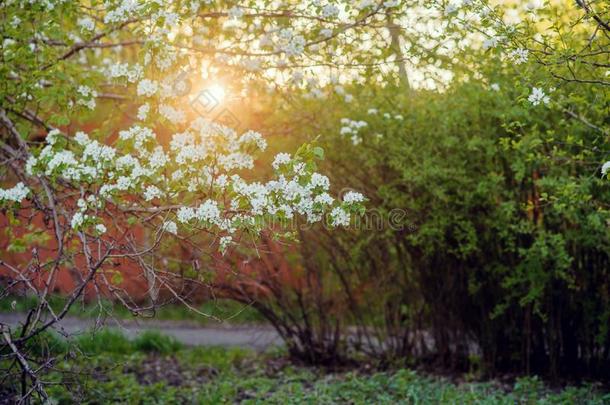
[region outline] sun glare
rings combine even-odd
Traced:
[[[225,98],[226,96],[226,92],[224,88],[220,85],[218,84],[214,84],[208,87],[207,86],[207,91],[215,98],[218,103],[222,102]]]

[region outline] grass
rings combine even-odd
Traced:
[[[173,353],[181,349],[183,345],[172,337],[163,334],[158,331],[148,330],[137,336],[133,343],[135,350],[143,352],[166,354]]]
[[[598,392],[592,384],[579,387],[567,387],[560,391],[551,391],[537,378],[521,378],[509,387],[493,382],[456,384],[444,378],[425,376],[409,369],[381,372],[366,373],[355,370],[330,373],[319,369],[293,366],[282,354],[257,354],[241,349],[226,349],[218,347],[186,348],[158,332],[143,334],[132,342],[115,330],[103,330],[94,335],[85,335],[75,340],[75,345],[85,355],[77,357],[66,355],[56,365],[56,369],[44,379],[57,384],[49,386],[52,403],[63,404],[80,403],[87,404],[110,403],[135,404],[216,404],[220,403],[271,404],[396,404],[599,404],[610,403],[610,395]],[[55,346],[56,353],[66,349],[65,341],[63,346]],[[47,335],[50,341],[57,343],[57,336]],[[8,387],[3,387],[2,392],[7,392]]]
[[[228,299],[218,299],[205,302],[195,307],[201,312],[232,323],[257,323],[264,322],[264,318],[252,307]],[[106,300],[101,300],[101,309],[97,302],[74,304],[67,313],[71,316],[82,318],[94,318],[100,313],[122,319],[133,319],[134,315],[125,307]],[[154,315],[154,319],[195,322],[199,324],[216,323],[208,318],[197,314],[181,304],[168,304],[157,309]],[[0,299],[0,312],[26,312],[38,304],[37,298],[32,296],[13,296]],[[57,310],[63,307],[66,297],[52,296],[48,301],[51,307]]]

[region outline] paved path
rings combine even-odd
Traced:
[[[205,345],[249,348],[262,351],[273,346],[278,346],[282,344],[280,337],[272,327],[265,325],[228,325],[222,324],[198,325],[193,323],[174,321],[152,320],[124,320],[107,318],[102,325],[119,329],[131,339],[146,330],[158,330],[165,334],[173,336],[179,341],[189,346]],[[65,317],[55,329],[70,334],[76,334],[83,333],[95,326],[95,320],[72,317]],[[14,326],[24,319],[23,314],[15,313],[0,313],[0,322]]]

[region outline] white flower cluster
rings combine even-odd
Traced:
[[[345,92],[345,91],[344,87],[340,85],[336,85],[334,88],[335,92],[340,95],[344,97],[344,101],[347,103],[351,103],[353,100],[353,95]]]
[[[125,77],[130,83],[134,83],[142,78],[144,73],[143,67],[139,64],[135,64],[131,66],[127,63],[111,63],[106,72],[110,78],[120,78]]]
[[[165,231],[175,235],[178,233],[177,224],[173,221],[167,221],[163,223],[162,228]]]
[[[444,14],[447,15],[451,15],[457,13],[457,12],[459,9],[459,5],[455,3],[451,2],[445,7]]]
[[[140,96],[152,97],[158,90],[159,86],[158,87],[158,82],[148,79],[143,79],[138,83],[137,90],[137,95]]]
[[[279,169],[281,165],[285,165],[291,161],[291,157],[290,154],[286,153],[280,153],[276,155],[272,164],[272,167],[277,170]]]
[[[85,18],[80,18],[77,20],[77,24],[82,30],[89,31],[93,31],[95,28],[95,22],[89,17],[83,17]]]
[[[119,132],[119,138],[122,140],[129,140],[134,142],[134,145],[137,150],[142,150],[146,144],[148,144],[155,139],[155,135],[153,131],[147,127],[143,127],[136,125],[128,129]]]
[[[151,186],[147,186],[144,192],[144,198],[146,201],[150,201],[156,198],[159,198],[163,196],[163,194],[161,190],[157,187],[153,185],[149,185]]]
[[[386,112],[382,115],[384,119],[394,119],[400,121],[401,121],[405,118],[400,114],[393,114],[393,115],[387,112]],[[376,108],[370,108],[366,111],[368,115],[377,115],[380,111]]]
[[[105,225],[103,224],[97,224],[95,227],[96,232],[101,235],[102,234],[106,233],[107,229]]]
[[[233,239],[226,239],[240,229],[249,228],[261,230],[267,216],[289,219],[298,214],[304,217],[311,223],[322,220],[326,212],[330,212],[330,223],[335,226],[348,225],[351,213],[356,212],[365,198],[358,193],[349,193],[338,203],[328,193],[331,184],[327,176],[314,172],[297,156],[281,153],[275,157],[273,165],[278,177],[266,183],[248,182],[232,171],[253,167],[254,159],[250,152],[264,150],[268,144],[259,132],[248,131],[240,135],[230,128],[201,118],[194,121],[186,131],[174,134],[167,149],[158,143],[154,132],[146,126],[136,125],[120,132],[116,146],[105,145],[91,138],[84,132],[77,132],[72,138],[66,137],[56,130],[49,133],[47,143],[38,156],[30,158],[27,165],[30,175],[44,175],[54,178],[60,177],[66,182],[73,182],[75,188],[86,190],[90,197],[78,200],[78,208],[71,218],[72,229],[82,231],[93,225],[96,236],[105,233],[107,229],[96,213],[107,202],[156,206],[161,198],[170,206],[176,206],[158,227],[169,234],[178,234],[178,225],[186,227],[205,227],[225,236],[219,248],[226,249]],[[185,205],[182,201],[197,201],[201,195],[206,195],[205,200]]]
[[[77,92],[83,97],[78,99],[77,104],[83,105],[87,107],[87,108],[91,110],[95,109],[96,103],[95,99],[97,96],[97,92],[89,87],[84,85],[78,86]]]
[[[333,30],[329,28],[324,28],[320,30],[320,35],[324,38],[330,38],[333,34]]]
[[[522,48],[518,48],[513,50],[508,53],[508,57],[514,64],[519,65],[527,62],[529,54],[529,50]]]
[[[219,243],[219,247],[220,251],[224,254],[226,251],[229,245],[233,244],[233,240],[232,236],[224,236],[220,238]]]
[[[321,13],[322,17],[327,19],[330,18],[334,18],[338,16],[340,11],[338,7],[336,5],[332,4],[326,4],[322,9]]]
[[[244,11],[242,8],[235,6],[228,10],[228,16],[233,19],[239,19],[244,16]]]
[[[276,45],[276,51],[284,52],[289,56],[297,56],[301,55],[304,51],[306,43],[305,38],[301,35],[293,33],[295,32],[288,28],[284,28],[278,31]]]
[[[28,159],[25,169],[30,176],[45,176],[54,187],[70,189],[70,195],[80,194],[75,206],[66,205],[67,220],[74,231],[92,233],[95,237],[105,234],[113,227],[100,214],[108,203],[121,216],[121,209],[140,207],[152,213],[159,233],[175,234],[205,228],[217,233],[220,250],[225,251],[236,239],[234,233],[241,229],[260,230],[268,218],[289,219],[300,215],[310,222],[321,221],[328,212],[333,226],[348,225],[352,214],[359,211],[364,197],[357,193],[349,193],[341,200],[330,196],[330,179],[314,170],[310,160],[316,153],[292,156],[285,153],[278,154],[273,162],[274,178],[267,182],[246,181],[241,171],[255,167],[253,153],[266,149],[267,143],[260,133],[253,131],[241,133],[201,118],[189,123],[177,100],[173,77],[174,67],[186,62],[187,52],[171,45],[185,37],[199,36],[202,48],[210,45],[210,29],[191,27],[186,12],[190,9],[195,15],[202,3],[210,4],[211,0],[190,1],[183,7],[167,0],[113,0],[100,3],[91,16],[82,13],[68,37],[81,42],[77,35],[109,30],[108,42],[120,42],[122,37],[111,32],[126,22],[138,21],[137,36],[145,42],[141,63],[122,63],[106,56],[125,53],[121,45],[108,49],[92,49],[90,54],[102,63],[93,67],[95,71],[142,98],[136,114],[137,124],[119,131],[118,138],[110,136],[111,144],[82,132],[65,135],[56,130],[51,131],[43,148]],[[312,30],[327,38],[341,34],[335,23],[326,21],[323,27],[292,27],[265,24],[266,35],[260,39],[260,45],[278,51],[277,67],[287,66],[291,58],[303,55],[306,46],[315,51],[323,48],[324,44],[306,44],[305,32]],[[166,141],[159,142],[147,119],[156,113],[181,128]],[[351,14],[351,9],[325,1],[315,5],[317,14],[327,19],[341,19]],[[92,87],[82,84],[76,90],[75,103],[94,110],[98,94]],[[20,202],[31,192],[22,182],[13,188],[0,191],[0,202]],[[268,66],[264,59],[246,57],[230,58],[225,55],[229,64],[240,64],[251,72]],[[251,21],[242,19],[248,9],[237,4],[226,12],[237,29],[244,29]],[[335,90],[349,103],[354,99],[337,81]],[[324,96],[319,85],[310,85],[311,94],[316,97]],[[361,120],[348,125],[357,133],[366,123]],[[84,56],[78,60],[84,67],[94,60]],[[384,7],[394,7],[398,2],[386,1]],[[10,47],[15,46],[8,37],[4,42]],[[371,1],[361,7],[371,7],[376,3]]]
[[[364,202],[365,198],[363,194],[359,193],[360,192],[348,191],[343,197],[343,201],[349,204],[360,203]]]
[[[165,104],[161,104],[159,107],[159,113],[164,117],[171,122],[175,124],[181,124],[186,122],[186,114],[181,110]]]
[[[84,229],[88,225],[95,224],[95,232],[99,235],[106,233],[107,229],[105,225],[99,222],[101,220],[92,215],[87,214],[88,210],[95,210],[103,206],[103,202],[91,193],[87,198],[80,198],[77,202],[77,209],[71,219],[71,228],[77,231]]]
[[[334,226],[349,226],[350,222],[350,213],[341,207],[336,207],[332,209],[330,214],[331,220],[331,224]]]
[[[0,202],[3,203],[8,202],[17,203],[21,203],[27,196],[30,192],[29,188],[25,186],[21,181],[13,187],[9,189],[4,189],[0,188]]]
[[[494,48],[499,44],[499,38],[497,37],[491,37],[484,40],[482,46],[483,50],[486,50]]]
[[[610,161],[607,161],[602,165],[601,170],[602,176],[607,176],[607,175],[610,170]]]
[[[340,121],[342,126],[340,130],[340,135],[344,136],[349,135],[353,145],[359,145],[363,139],[360,132],[362,128],[367,127],[368,123],[365,121],[359,120],[354,120],[347,118],[342,118]],[[381,114],[379,108],[369,108],[367,111],[367,115],[374,116],[380,116],[386,120],[403,121],[404,119],[403,115],[399,114],[392,114],[388,112]],[[380,139],[384,136],[378,132],[373,134],[374,139]]]
[[[342,126],[340,130],[340,134],[345,136],[346,135],[351,135],[351,140],[354,145],[358,145],[362,142],[362,138],[359,133],[360,129],[366,127],[368,124],[364,121],[358,121],[352,120],[348,118],[342,118],[341,121]]]
[[[150,105],[147,103],[145,103],[138,108],[137,117],[140,121],[146,120],[147,117],[150,109]]]
[[[369,7],[375,4],[375,1],[373,0],[361,0],[356,7],[357,9],[361,10]]]
[[[529,95],[528,100],[532,105],[536,106],[542,103],[547,105],[550,101],[550,99],[548,95],[546,95],[543,89],[537,87],[533,87],[532,90],[531,94]]]
[[[115,9],[108,11],[104,18],[104,22],[108,24],[111,23],[119,23],[127,21],[135,15],[145,4],[145,2],[134,0],[123,0]]]
[[[393,115],[387,112],[383,114],[383,117],[386,119],[390,119],[392,118],[398,121],[401,121],[405,118],[400,114],[395,114]]]
[[[261,134],[255,131],[249,130],[242,135],[238,140],[239,144],[244,146],[252,144],[262,151],[266,149],[267,145],[266,141]]]

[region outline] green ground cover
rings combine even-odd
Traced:
[[[73,340],[71,346],[57,336],[48,334],[34,343],[36,351],[57,356],[53,371],[45,377],[45,381],[56,384],[47,386],[53,403],[60,404],[82,403],[87,404],[118,403],[131,404],[215,404],[219,403],[326,404],[392,404],[396,403],[417,404],[602,404],[610,402],[610,397],[593,384],[551,390],[535,377],[521,378],[511,383],[487,382],[458,382],[405,369],[382,371],[359,369],[327,370],[296,366],[289,362],[283,352],[256,354],[247,350],[212,347],[187,348],[172,339],[157,332],[146,332],[131,342],[115,330],[103,330],[93,335],[85,334]],[[16,379],[3,381],[0,397],[9,398]]]

